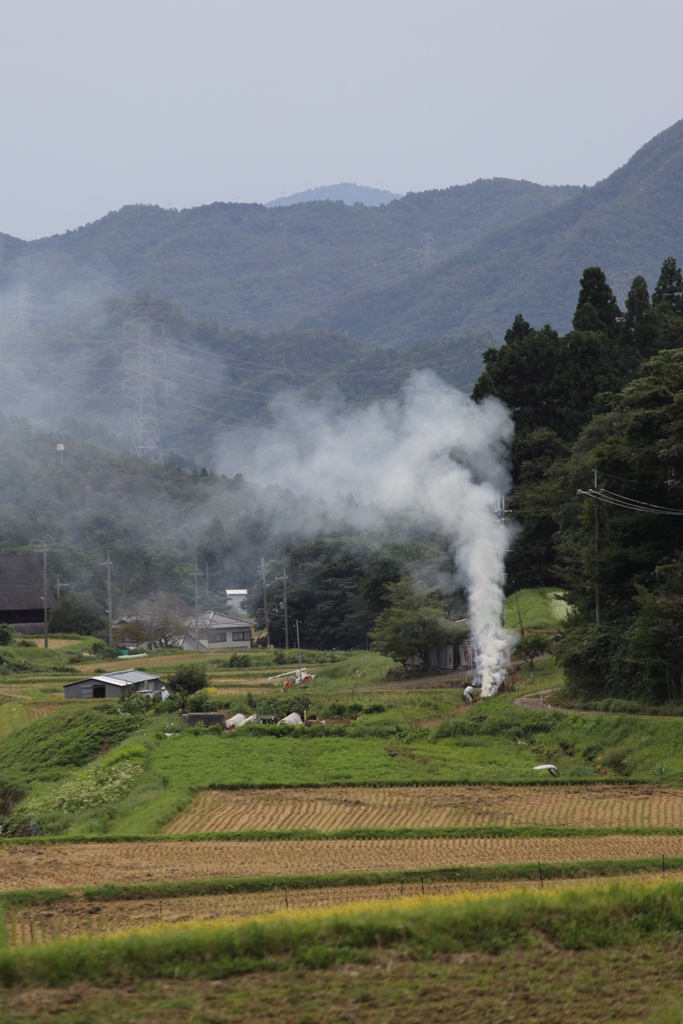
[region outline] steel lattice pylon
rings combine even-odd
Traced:
[[[155,399],[154,385],[162,379],[153,373],[153,363],[156,357],[163,356],[163,351],[151,345],[153,321],[150,317],[142,315],[124,325],[124,337],[135,338],[136,345],[124,353],[123,361],[128,373],[126,384],[134,388],[135,409],[130,452],[131,457],[141,458],[152,464],[163,464],[163,460]]]

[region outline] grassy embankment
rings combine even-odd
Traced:
[[[8,1021],[48,1019],[62,1023],[87,1019],[83,1014],[96,1009],[114,1022],[130,1019],[131,1007],[136,1006],[135,1020],[179,1019],[178,1010],[192,1006],[192,1020],[205,1021],[273,1019],[281,1021],[348,1020],[346,1013],[338,1014],[334,996],[345,979],[343,1005],[361,1021],[437,1019],[468,991],[472,1001],[458,1013],[461,1020],[504,1019],[514,1023],[535,1019],[557,1022],[674,1022],[681,1003],[680,938],[683,921],[680,881],[567,891],[411,900],[313,912],[293,912],[236,923],[167,926],[105,938],[89,937],[0,952],[0,983],[6,987],[3,1000]],[[72,999],[60,998],[54,987],[78,993],[78,1017]],[[427,985],[418,995],[404,979]],[[192,984],[197,978],[212,982],[200,988]],[[220,1010],[210,996],[220,992]],[[39,994],[51,987],[49,1001]],[[391,1015],[402,1004],[400,1019]]]

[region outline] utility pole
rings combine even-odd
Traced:
[[[299,681],[301,684],[303,677],[302,667],[301,652],[300,642],[299,625],[299,621],[297,618],[296,623],[296,635],[298,656],[299,674]]]
[[[269,648],[270,645],[270,626],[267,593],[267,572],[268,568],[263,556],[257,571],[262,581],[263,593],[264,618],[266,633],[266,643]]]
[[[99,564],[107,567],[107,593],[108,615],[108,644],[111,649],[114,645],[113,638],[113,620],[112,597],[112,591],[111,570],[113,564],[107,551],[107,561]]]
[[[505,574],[503,562],[499,553],[498,557],[499,563],[499,573],[501,589],[501,610],[500,617],[501,627],[505,629],[505,609],[504,586]],[[498,520],[500,529],[504,529],[504,521],[506,513],[505,502],[505,495],[499,495],[497,501],[496,516]]]
[[[284,620],[285,642],[285,649],[289,650],[288,614],[287,591],[287,575],[286,568],[283,572],[283,576],[276,578],[279,581],[283,582],[283,604]]]
[[[68,582],[61,581],[61,580],[58,574],[55,587],[57,599],[61,598],[61,589],[70,585]]]
[[[599,572],[599,517],[598,502],[594,501],[594,547],[595,569],[595,609],[596,625],[600,625],[601,612],[600,607]],[[598,471],[594,468],[594,490],[598,491]]]
[[[194,596],[195,618],[195,627],[194,631],[195,649],[199,649],[198,641],[199,637],[199,603],[198,580],[203,574],[198,568],[197,560],[195,560],[194,570],[191,570],[190,574],[194,577]]]
[[[42,582],[43,602],[43,620],[44,648],[47,649],[49,645],[48,642],[48,587],[47,564],[47,540],[44,539],[42,550],[43,558],[43,578]]]
[[[131,336],[136,342],[135,347],[124,352],[123,361],[128,370],[128,378],[126,383],[133,386],[136,410],[133,423],[130,456],[143,459],[152,464],[163,464],[163,456],[161,446],[155,399],[154,386],[161,379],[153,374],[153,361],[156,356],[163,355],[162,350],[151,345],[152,321],[147,315],[142,315],[124,325],[124,337]]]

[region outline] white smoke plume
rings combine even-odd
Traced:
[[[252,482],[277,485],[333,503],[341,495],[352,495],[359,504],[358,519],[364,526],[398,513],[408,513],[430,524],[437,523],[448,538],[455,569],[465,585],[483,697],[493,694],[503,680],[510,640],[501,623],[503,564],[511,535],[495,514],[499,498],[508,488],[507,453],[513,430],[510,415],[500,402],[491,399],[478,406],[460,392],[444,384],[432,371],[413,373],[399,398],[352,410],[339,405],[317,404],[301,399],[283,401],[271,409],[276,426],[237,437],[231,435],[229,446],[224,449],[219,470],[229,473],[241,468]]]

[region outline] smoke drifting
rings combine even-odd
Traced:
[[[443,383],[432,371],[413,373],[399,398],[354,410],[328,403],[314,404],[290,397],[271,408],[275,427],[236,436],[232,433],[218,469],[229,474],[242,469],[253,483],[278,485],[334,505],[341,495],[352,495],[359,505],[351,513],[352,503],[343,501],[345,521],[364,528],[403,512],[429,525],[437,525],[447,536],[456,571],[466,587],[483,697],[493,694],[504,678],[509,639],[501,625],[502,574],[510,533],[494,514],[498,499],[508,488],[507,450],[514,429],[508,411],[495,399],[477,405],[461,393]]]

